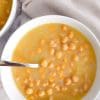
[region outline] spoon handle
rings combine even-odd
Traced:
[[[16,66],[19,67],[24,67],[37,68],[40,66],[37,64],[24,63],[15,62],[11,61],[0,61],[0,66],[4,66],[13,67],[11,66],[16,67]]]
[[[0,61],[0,66],[18,66],[25,67],[25,64],[18,63],[16,62],[4,61]]]

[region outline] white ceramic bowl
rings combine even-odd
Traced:
[[[0,31],[0,37],[4,34],[5,34],[12,24],[16,15],[17,7],[17,0],[12,0],[12,6],[9,17],[8,18],[6,23]]]
[[[99,84],[100,86],[100,71],[99,73],[100,69],[100,43],[95,36],[86,26],[79,22],[74,19],[67,17],[56,15],[47,15],[49,16],[45,16],[34,19],[28,22],[22,26],[15,32],[13,34],[9,39],[4,49],[1,59],[4,60],[11,60],[12,55],[15,48],[18,43],[25,34],[32,29],[40,25],[48,23],[60,23],[67,24],[74,27],[82,32],[89,40],[94,48],[96,54],[97,60],[97,68],[96,77],[94,83],[92,87],[88,93],[83,99],[84,100],[97,100],[96,98],[98,97],[100,89]],[[10,99],[11,100],[25,100],[24,96],[21,93],[16,86],[12,76],[11,68],[6,68],[2,67],[1,72],[1,77],[3,85],[4,88],[6,92]]]

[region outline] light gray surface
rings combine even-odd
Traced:
[[[32,18],[36,18],[34,17],[50,14],[56,14],[63,15],[74,18],[80,21],[90,28],[100,41],[100,1],[98,0],[20,0],[20,2],[18,4],[18,8],[17,15],[16,19],[13,24],[9,31],[2,37],[0,39],[0,56],[2,52],[2,50],[5,44],[8,39],[8,38],[19,26]],[[4,92],[2,86],[0,86],[0,100],[8,100],[7,97]],[[99,100],[99,98],[97,99]]]

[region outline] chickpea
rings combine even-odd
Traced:
[[[32,88],[28,88],[26,91],[27,96],[28,95],[31,95],[33,93],[33,89]]]
[[[48,95],[52,95],[53,94],[53,90],[52,89],[48,89],[47,92]]]
[[[76,83],[79,81],[79,77],[77,76],[73,76],[72,79],[73,82]]]
[[[73,60],[75,61],[79,61],[79,56],[75,55],[74,54]]]
[[[37,86],[41,85],[40,84],[40,80],[37,80],[36,83]]]
[[[46,96],[44,95],[46,94],[45,91],[40,91],[39,94],[40,97]]]
[[[64,51],[68,50],[68,45],[67,44],[63,44],[62,47],[62,48]]]
[[[76,44],[79,43],[79,40],[75,38],[71,41],[74,41],[72,42]]]
[[[29,82],[29,86],[32,87],[35,85],[31,82],[30,84]]]
[[[59,86],[55,86],[55,89],[58,91],[60,91],[60,87]]]
[[[64,78],[64,74],[63,71],[61,71],[59,72],[59,76],[62,80]]]
[[[66,87],[62,87],[61,90],[63,91],[67,91],[69,89]]]
[[[56,86],[55,82],[54,84],[53,82],[51,85],[52,88]]]
[[[79,49],[80,53],[81,52],[84,50],[82,46],[80,46]]]
[[[71,31],[68,36],[71,40],[74,36],[74,32]]]
[[[47,87],[49,84],[50,83],[46,82],[43,84],[43,87]]]
[[[63,38],[61,42],[64,43],[66,43],[68,41],[68,37],[67,36]]]
[[[49,62],[45,59],[42,60],[40,65],[43,67],[47,67],[48,63]]]
[[[57,47],[57,43],[53,40],[51,40],[50,43],[50,47]]]
[[[65,79],[65,85],[71,85],[72,81],[69,77],[66,81]]]
[[[28,83],[28,79],[25,79],[24,82],[24,84],[27,84]]]
[[[57,66],[56,69],[58,71],[62,70],[61,69],[60,66]]]
[[[65,25],[63,25],[62,28],[62,30],[66,32],[67,30],[68,32],[68,27]]]
[[[76,45],[74,43],[70,43],[69,45],[69,49],[72,50],[76,50]]]
[[[29,74],[31,73],[31,70],[29,69],[28,68],[26,72]]]
[[[53,74],[52,72],[52,76],[55,77],[57,75],[55,71]]]
[[[54,55],[55,51],[54,47],[53,49],[52,47],[50,50],[50,55]]]
[[[51,83],[55,81],[55,78],[51,76],[50,78],[49,76],[49,82]]]
[[[48,66],[48,68],[53,68],[54,66],[54,65],[51,61]]]
[[[59,59],[62,57],[62,52],[60,51],[59,50],[56,54],[56,58]]]
[[[74,63],[72,61],[70,64],[71,67],[74,67]]]

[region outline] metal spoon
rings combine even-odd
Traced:
[[[11,61],[0,61],[0,66],[4,66],[13,67],[17,67],[15,66],[20,67],[24,67],[37,68],[39,67],[39,64],[34,64],[26,63],[22,63]]]

